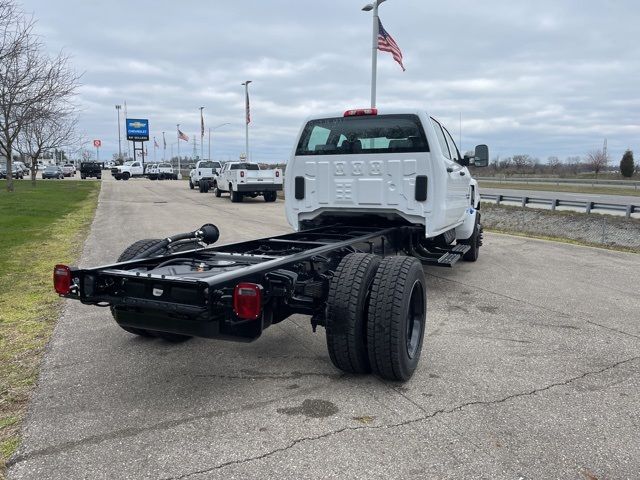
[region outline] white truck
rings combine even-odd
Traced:
[[[197,162],[196,166],[190,171],[189,186],[191,190],[198,186],[200,193],[207,193],[213,184],[214,176],[221,170],[221,165],[219,161],[202,160]]]
[[[372,373],[391,381],[408,381],[418,366],[426,328],[427,302],[424,266],[452,267],[458,260],[476,261],[482,241],[477,183],[471,178],[467,165],[487,166],[489,153],[486,145],[477,146],[473,157],[461,156],[452,137],[443,125],[423,111],[383,111],[364,109],[347,111],[343,115],[315,116],[304,123],[287,167],[285,211],[295,232],[219,246],[214,245],[221,232],[212,223],[179,235],[140,240],[129,246],[113,265],[81,269],[56,264],[54,271],[54,288],[59,295],[90,305],[109,306],[116,323],[127,333],[142,336],[156,336],[175,343],[195,336],[247,342],[257,340],[264,330],[295,315],[308,315],[313,331],[324,326],[329,357],[338,370],[354,374]],[[226,170],[242,170],[230,163]]]
[[[116,166],[111,169],[112,176],[117,180],[128,180],[132,177],[141,177],[145,174],[144,169],[142,162],[138,161],[127,161],[122,165]]]
[[[215,196],[220,197],[222,193],[228,192],[232,202],[241,202],[244,196],[255,198],[263,195],[265,202],[274,202],[277,198],[277,192],[283,190],[283,177],[281,169],[266,169],[262,170],[257,163],[241,162],[226,162],[219,173],[214,176],[213,186]]]

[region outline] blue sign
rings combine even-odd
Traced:
[[[127,140],[132,141],[140,141],[140,142],[149,140],[149,124],[148,119],[126,119]]]

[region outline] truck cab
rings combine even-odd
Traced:
[[[132,177],[140,177],[144,175],[144,167],[141,161],[126,161],[123,165],[112,168],[111,172],[113,176],[116,180],[127,180]]]
[[[452,136],[442,123],[423,111],[380,111],[376,109],[358,109],[335,115],[313,116],[305,122],[299,134],[294,151],[288,164],[285,189],[287,194],[286,211],[288,221],[296,231],[339,222],[345,216],[358,217],[366,222],[378,225],[391,224],[421,225],[426,239],[441,238],[446,243],[469,239],[478,221],[477,215],[480,199],[477,183],[471,176],[468,167],[471,163],[478,167],[488,165],[488,147],[479,144],[473,157],[462,157]]]

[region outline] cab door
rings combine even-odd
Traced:
[[[439,122],[432,118],[433,124],[441,149],[446,170],[447,188],[446,196],[445,217],[447,225],[454,225],[461,221],[469,204],[470,188],[469,190],[470,178],[468,170],[459,164],[460,155],[454,141],[448,131]]]

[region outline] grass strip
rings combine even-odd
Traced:
[[[587,185],[548,184],[544,183],[534,184],[529,184],[522,182],[496,182],[480,181],[479,183],[481,188],[539,191],[548,191],[570,193],[600,194],[626,196],[635,196],[640,197],[640,189],[637,190],[633,188],[597,186],[592,187]]]
[[[97,205],[100,183],[95,181],[38,181],[34,188],[27,180],[15,182],[15,193],[6,193],[4,181],[0,181],[0,280],[0,479],[4,478],[5,463],[20,445],[20,429],[31,393],[37,381],[40,363],[48,341],[59,316],[62,302],[52,289],[52,270],[55,263],[73,264],[78,260]]]

